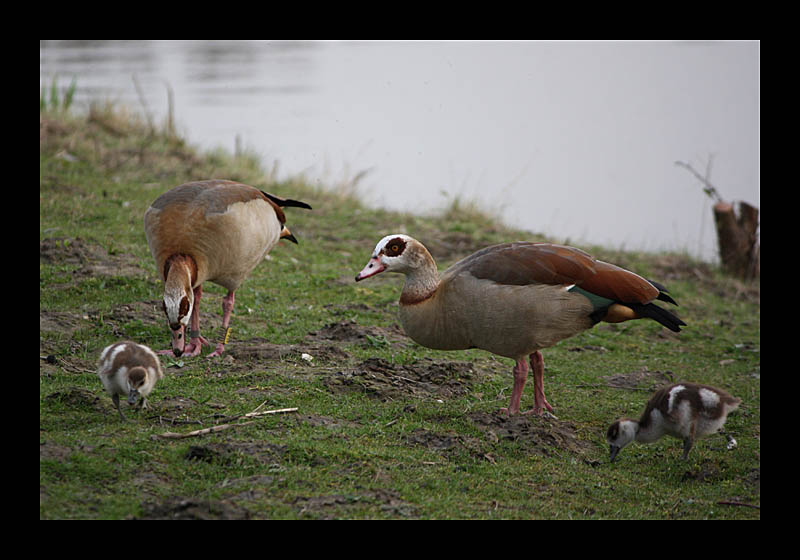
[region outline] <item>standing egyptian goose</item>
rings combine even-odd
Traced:
[[[100,354],[98,365],[98,374],[106,390],[111,396],[114,404],[122,420],[126,419],[120,408],[119,395],[127,396],[129,405],[135,405],[139,398],[139,406],[143,409],[147,408],[147,402],[146,398],[152,391],[157,381],[164,376],[159,359],[153,351],[146,346],[130,341],[121,341],[108,346]]]
[[[531,412],[542,414],[544,407],[552,413],[552,408],[545,398],[543,387],[544,361],[539,350],[591,327],[599,321],[618,322],[646,317],[657,321],[671,330],[679,331],[684,322],[671,313],[652,303],[656,299],[675,303],[662,286],[614,265],[599,261],[579,249],[546,243],[514,242],[487,247],[461,260],[439,275],[433,258],[420,242],[404,234],[393,234],[380,239],[368,263],[354,280],[359,281],[384,271],[405,273],[406,278],[399,303],[399,317],[406,334],[418,343],[428,348],[448,350],[478,348],[516,360],[513,388],[507,415],[520,412],[520,398],[529,373],[525,358],[529,356],[534,375],[534,408]]]
[[[172,351],[175,356],[194,356],[200,353],[202,345],[212,344],[200,334],[198,309],[204,281],[211,281],[229,290],[222,303],[223,318],[221,339],[209,357],[221,355],[230,334],[230,321],[235,299],[234,293],[249,274],[281,238],[298,243],[285,225],[286,217],[281,207],[292,206],[311,209],[307,203],[283,199],[247,185],[227,180],[209,180],[187,183],[173,188],[156,199],[144,214],[146,238],[157,269],[165,284],[163,306],[172,334]],[[190,342],[185,341],[188,325]]]
[[[606,439],[610,446],[610,459],[612,463],[620,450],[634,440],[643,443],[652,443],[666,434],[683,440],[683,459],[686,460],[695,440],[720,430],[726,422],[728,414],[740,405],[741,399],[732,396],[724,390],[705,385],[690,383],[678,383],[659,389],[648,402],[643,414],[638,422],[629,418],[619,418],[607,430]],[[732,437],[726,434],[730,447],[736,446],[736,442]]]

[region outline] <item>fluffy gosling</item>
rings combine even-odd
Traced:
[[[628,418],[619,418],[607,430],[606,439],[610,446],[610,461],[614,461],[619,451],[631,442],[635,440],[641,443],[653,443],[666,434],[683,440],[683,459],[686,460],[695,440],[718,431],[723,427],[729,413],[739,406],[741,400],[718,388],[694,383],[678,383],[659,389],[649,401],[639,421]],[[737,444],[732,437],[726,434],[729,442],[729,449]]]
[[[129,405],[134,406],[139,398],[139,407],[143,409],[147,408],[147,402],[146,398],[152,391],[157,381],[164,376],[158,357],[150,348],[130,341],[121,341],[108,346],[101,353],[98,365],[98,374],[106,390],[111,396],[114,404],[119,413],[122,420],[127,420],[120,407],[119,395],[127,396]]]

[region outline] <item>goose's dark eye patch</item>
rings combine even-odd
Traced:
[[[406,246],[406,241],[399,237],[391,240],[387,243],[384,249],[384,253],[388,256],[397,256],[403,253]]]
[[[185,317],[188,313],[189,309],[189,303],[188,299],[185,295],[181,300],[179,308],[179,317],[181,318]]]

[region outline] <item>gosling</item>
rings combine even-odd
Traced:
[[[606,439],[610,446],[610,462],[614,461],[619,451],[631,442],[635,440],[641,443],[653,443],[666,434],[683,440],[683,460],[686,460],[695,440],[718,431],[723,427],[730,412],[738,408],[742,400],[718,388],[689,382],[670,385],[659,389],[649,401],[639,421],[624,417],[615,421],[607,430]],[[736,447],[736,442],[729,434],[724,434],[729,443],[728,448]]]
[[[119,395],[127,396],[129,405],[134,406],[139,401],[138,406],[142,409],[148,408],[146,397],[151,393],[157,381],[164,376],[158,357],[149,347],[129,341],[121,341],[108,346],[104,349],[100,355],[98,366],[98,374],[106,390],[111,396],[114,404],[122,420],[127,420],[120,407]]]

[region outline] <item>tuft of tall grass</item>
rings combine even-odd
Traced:
[[[49,89],[45,84],[42,84],[40,99],[40,112],[51,111],[68,111],[72,104],[77,86],[77,77],[73,77],[69,87],[63,88],[59,92],[58,80],[58,76],[54,75]]]

